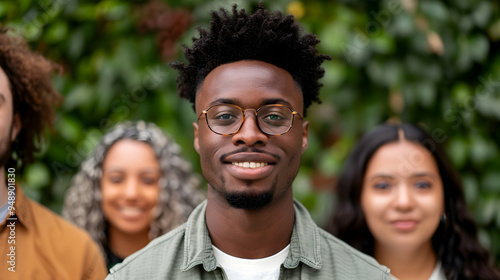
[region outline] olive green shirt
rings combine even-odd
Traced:
[[[106,280],[117,279],[187,279],[191,280],[202,279],[227,279],[225,272],[217,262],[212,249],[212,244],[206,224],[205,212],[207,204],[205,200],[192,213],[186,223],[149,243],[146,247],[126,258],[123,263],[117,265],[112,268]],[[320,228],[312,220],[306,208],[297,201],[294,201],[295,222],[290,242],[290,250],[284,262],[281,266],[279,279],[373,279],[392,279],[388,268],[380,265],[372,258],[356,250]]]

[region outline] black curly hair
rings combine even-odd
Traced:
[[[192,104],[194,109],[197,89],[209,73],[218,66],[229,63],[244,60],[257,60],[272,64],[289,72],[302,91],[304,104],[304,116],[308,107],[314,102],[321,102],[318,96],[321,85],[318,81],[324,74],[324,70],[320,65],[325,60],[331,60],[330,56],[317,54],[316,45],[321,41],[312,33],[301,35],[301,26],[294,20],[293,15],[284,16],[280,11],[271,14],[260,1],[253,14],[248,14],[244,9],[238,10],[237,5],[233,6],[231,14],[223,8],[211,12],[212,19],[208,31],[198,27],[200,38],[193,38],[193,45],[190,49],[184,45],[183,50],[188,63],[176,62],[169,64],[175,69],[180,70],[177,79],[177,84],[179,96],[188,99]]]

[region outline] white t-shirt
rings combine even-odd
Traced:
[[[215,257],[217,261],[223,268],[229,280],[252,280],[256,279],[261,280],[276,280],[279,278],[280,268],[289,252],[290,245],[288,245],[282,250],[276,254],[262,259],[246,259],[234,257],[225,253],[212,245]]]

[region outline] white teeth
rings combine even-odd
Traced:
[[[256,168],[263,167],[268,165],[268,163],[260,162],[232,162],[232,164],[240,167],[247,168],[252,168],[250,169]]]
[[[140,208],[134,207],[124,207],[120,210],[123,214],[130,215],[137,215],[142,213],[143,212]]]

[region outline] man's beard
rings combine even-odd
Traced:
[[[227,191],[226,187],[226,183],[225,179],[221,176],[221,189],[214,189],[222,195],[226,200],[231,207],[239,209],[254,210],[258,210],[263,208],[267,206],[272,202],[276,195],[281,195],[274,192],[277,190],[277,177],[272,184],[270,190],[263,192],[246,191],[240,192],[231,192]],[[252,183],[248,182],[247,184],[250,189]]]
[[[226,200],[232,207],[240,209],[252,210],[256,210],[261,209],[270,204],[273,199],[273,195],[271,191],[267,191],[267,192],[255,194],[251,193],[239,192],[234,192],[230,193],[225,191],[223,194]]]

